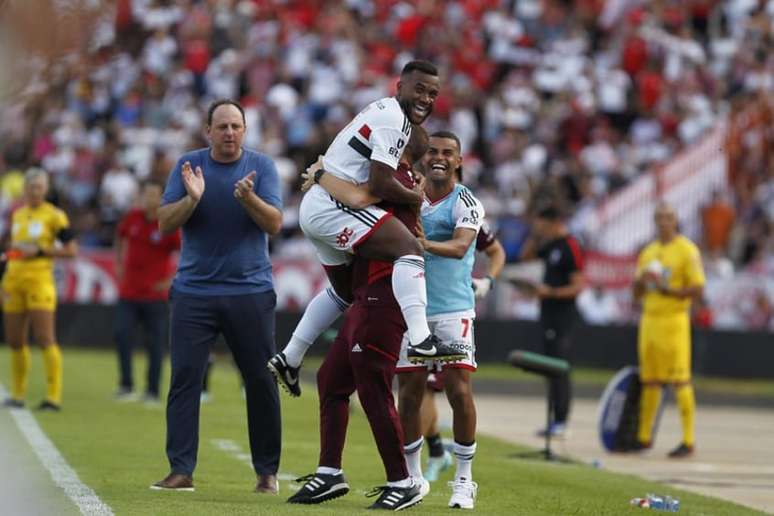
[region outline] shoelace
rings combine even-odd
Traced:
[[[312,473],[295,479],[295,482],[301,483],[302,482],[306,482],[311,480],[317,476],[317,474],[316,473]]]
[[[385,485],[381,486],[379,486],[372,488],[372,490],[366,493],[365,497],[373,497],[377,496],[381,494],[388,489],[389,489],[389,486]]]
[[[473,496],[477,489],[477,483],[470,481],[463,482],[449,481],[448,484],[452,489],[453,494],[463,494],[469,497]]]

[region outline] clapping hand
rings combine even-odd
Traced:
[[[197,166],[193,171],[190,162],[185,162],[182,167],[182,175],[183,183],[187,193],[193,201],[198,203],[204,193],[205,185],[203,174],[201,167]]]
[[[244,177],[235,183],[234,196],[236,198],[239,200],[245,200],[250,194],[253,190],[254,186],[254,180],[256,176],[256,172],[257,171],[253,170]]]

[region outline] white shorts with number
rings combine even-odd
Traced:
[[[351,263],[356,248],[366,240],[391,214],[375,206],[370,206],[364,209],[354,209],[335,200],[320,185],[314,185],[303,197],[299,210],[299,224],[306,237],[316,246],[319,259],[323,265],[333,266]]]
[[[422,370],[439,371],[445,368],[462,368],[475,371],[477,367],[475,359],[474,327],[474,319],[470,317],[459,317],[455,316],[436,320],[428,319],[430,331],[442,341],[456,349],[463,350],[466,355],[465,359],[451,363],[442,363],[428,360],[423,364],[413,364],[407,359],[408,335],[404,334],[399,358],[396,366],[397,372],[418,371]]]

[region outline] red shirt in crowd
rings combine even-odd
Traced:
[[[168,235],[163,235],[158,228],[158,220],[149,220],[142,209],[134,209],[127,213],[118,226],[118,235],[123,241],[123,274],[119,287],[119,298],[132,301],[162,301],[167,299],[167,288],[160,288],[174,273],[175,267],[174,254],[181,246],[180,230]]]

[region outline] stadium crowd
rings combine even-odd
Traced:
[[[536,192],[559,192],[576,214],[591,208],[639,174],[666,161],[700,137],[744,98],[774,96],[774,0],[617,0],[475,0],[441,1],[347,0],[326,2],[237,0],[118,0],[113,11],[98,23],[89,49],[45,68],[20,100],[6,101],[0,123],[0,207],[6,213],[20,196],[24,169],[39,165],[51,173],[57,201],[70,214],[81,246],[112,246],[116,221],[135,201],[139,182],[148,177],[164,180],[182,151],[206,145],[201,130],[205,106],[216,97],[237,98],[246,106],[248,130],[245,145],[272,155],[282,176],[286,210],[282,236],[272,241],[274,255],[312,252],[297,227],[298,172],[315,160],[342,126],[369,101],[392,93],[401,66],[414,56],[438,63],[446,82],[428,129],[449,129],[460,136],[465,154],[465,179],[483,202],[510,259],[517,257],[527,231],[526,212]],[[774,213],[774,146],[770,129],[738,139],[739,152],[733,162],[733,189],[716,199],[704,214],[707,225],[706,249],[737,264],[751,264],[772,246]]]

